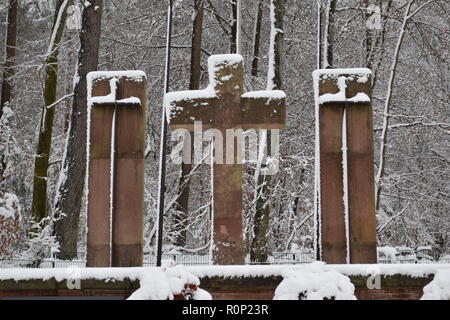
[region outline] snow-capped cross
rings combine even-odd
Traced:
[[[166,94],[164,101],[168,119],[172,129],[186,129],[194,132],[194,122],[201,121],[203,130],[212,129],[219,129],[225,138],[227,129],[282,129],[285,125],[285,94],[281,91],[262,91],[250,92],[243,94],[243,59],[241,55],[235,54],[211,56],[208,61],[210,86],[203,90],[173,92]],[[244,264],[245,254],[243,240],[242,215],[242,165],[238,160],[234,138],[232,142],[227,141],[223,153],[225,159],[232,159],[231,164],[228,160],[222,164],[214,162],[213,167],[213,218],[214,222],[213,241],[213,260],[215,264]]]
[[[87,267],[121,267],[142,266],[143,254],[144,157],[144,141],[146,101],[146,87],[147,81],[144,71],[126,71],[110,72],[98,71],[87,74],[88,94],[88,225],[87,250]]]

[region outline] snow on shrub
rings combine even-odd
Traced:
[[[26,250],[22,252],[18,255],[18,258],[24,260],[28,260],[26,267],[39,267],[41,263],[44,259],[52,257],[53,254],[59,252],[59,244],[57,240],[55,235],[53,235],[53,224],[55,220],[51,217],[47,217],[38,222],[32,222],[31,227],[29,233],[29,239],[27,239]]]
[[[303,267],[299,270],[287,270],[282,272],[283,280],[276,289],[275,293],[274,300],[356,300],[354,293],[355,288],[348,277],[335,271],[325,271],[323,267],[325,263],[317,262]]]
[[[424,294],[420,300],[450,300],[450,269],[444,269],[442,270],[438,270],[433,280],[429,284],[425,286],[423,290]]]
[[[173,261],[165,264],[160,268],[154,269],[150,272],[141,276],[140,285],[141,287],[130,296],[127,300],[184,300],[212,300],[212,296],[206,291],[198,287],[200,283],[199,278],[186,271],[182,265],[175,266]]]
[[[397,262],[397,258],[396,257],[398,253],[396,249],[393,247],[387,246],[383,246],[385,247],[377,247],[378,256],[387,260],[391,262],[389,263],[395,263]]]
[[[8,258],[12,256],[14,252],[14,248],[20,238],[21,226],[21,210],[18,198],[14,194],[8,193],[0,194],[0,258]]]

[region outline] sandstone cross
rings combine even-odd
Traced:
[[[171,128],[176,129],[183,128],[194,132],[194,121],[202,121],[203,130],[211,128],[220,130],[225,138],[227,129],[283,129],[285,124],[285,94],[281,91],[259,91],[243,94],[243,60],[241,56],[236,54],[210,56],[208,60],[210,85],[206,89],[189,91],[174,92],[166,94],[164,103]],[[213,260],[215,264],[245,264],[245,254],[243,240],[242,215],[242,164],[238,162],[237,149],[234,141],[225,141],[227,146],[223,152],[225,159],[233,159],[232,165],[227,161],[213,164],[213,219],[214,223],[213,238]]]
[[[122,71],[118,72],[92,72],[87,75],[88,89],[88,215],[87,267],[122,267],[141,266],[143,258],[143,235],[144,173],[143,169],[144,159],[144,141],[146,102],[146,90],[147,82],[145,74],[140,71]]]
[[[316,192],[318,196],[317,207],[319,215],[319,224],[321,259],[328,263],[377,263],[375,204],[372,108],[371,103],[371,71],[367,69],[326,69],[313,72],[316,106]]]

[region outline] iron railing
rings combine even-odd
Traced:
[[[86,266],[86,262],[84,259],[70,260],[59,260],[50,258],[41,260],[21,259],[6,259],[0,260],[0,268],[68,268],[75,267],[82,268]],[[251,262],[247,257],[246,263],[251,265],[260,264],[269,264],[273,265],[288,264],[304,264],[314,262],[315,258],[314,254],[309,252],[276,252],[271,254],[266,263],[259,263]],[[210,255],[182,254],[178,253],[168,254],[167,253],[162,255],[162,260],[170,260],[174,261],[176,265],[194,266],[211,265]],[[450,257],[448,255],[436,260],[411,257],[396,257],[395,262],[389,258],[381,256],[378,257],[378,263],[382,264],[401,263],[420,264],[439,263],[446,263],[450,264]],[[145,255],[143,265],[145,267],[156,266],[156,258],[152,255]]]
[[[30,259],[6,259],[0,260],[0,269],[3,268],[56,268],[85,267],[86,263],[85,260],[60,260],[54,259],[48,258],[50,259],[41,259],[43,260],[38,259],[34,260]]]

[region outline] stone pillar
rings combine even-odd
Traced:
[[[316,104],[316,112],[319,129],[317,139],[320,162],[319,190],[320,236],[321,259],[328,263],[377,263],[376,244],[376,234],[374,172],[373,139],[372,109],[371,102],[371,71],[367,69],[326,69],[313,72]]]
[[[110,253],[111,249],[110,236],[110,199],[111,177],[111,146],[112,122],[114,110],[114,106],[108,105],[87,106],[91,109],[90,113],[88,138],[88,152],[89,156],[88,165],[88,195],[87,222],[88,226],[87,245],[87,267],[111,267],[111,262]],[[109,82],[105,81],[97,81],[92,87],[92,96],[105,96],[110,92]]]
[[[95,267],[105,266],[122,267],[142,266],[143,260],[143,221],[144,199],[144,158],[146,99],[146,78],[144,72],[132,71],[122,72],[93,72],[88,75],[88,80],[90,119],[90,130],[88,217],[88,266]]]

